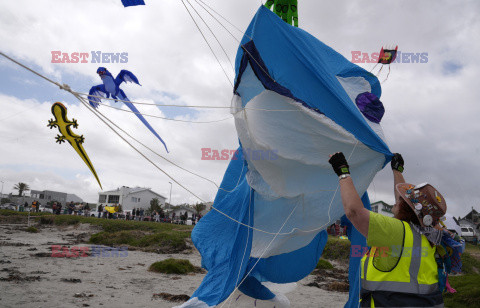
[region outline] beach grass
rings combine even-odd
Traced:
[[[200,269],[191,264],[189,260],[181,259],[176,259],[171,258],[151,264],[148,271],[169,274],[183,274],[194,273],[200,271]]]
[[[480,274],[465,274],[463,275],[453,276],[449,276],[449,283],[457,292],[453,294],[444,294],[444,299],[445,307],[450,307],[469,308],[477,306],[480,301]]]
[[[335,260],[343,262],[348,262],[350,254],[350,246],[351,244],[349,240],[343,240],[333,236],[329,236],[323,252],[321,257],[328,260]]]
[[[24,230],[27,232],[33,233],[37,233],[39,232],[37,228],[33,226],[29,226],[31,227],[28,227]]]
[[[158,223],[146,221],[129,221],[113,219],[108,219],[70,215],[54,215],[50,213],[31,213],[38,217],[30,218],[36,221],[41,225],[72,226],[80,224],[88,224],[100,227],[102,231],[94,234],[89,238],[89,243],[110,246],[120,246],[127,245],[131,248],[137,248],[146,251],[150,251],[160,253],[177,253],[188,249],[187,241],[190,237],[193,226],[171,224],[169,223]],[[5,222],[18,223],[25,222],[29,213],[4,210],[0,210],[0,214]]]
[[[334,267],[329,261],[322,259],[320,259],[316,267],[316,269],[333,269]]]

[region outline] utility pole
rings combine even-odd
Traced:
[[[170,182],[168,183],[171,185],[170,192],[169,202],[170,206],[169,206],[171,210],[172,205],[171,200],[172,185],[172,183]]]
[[[3,191],[4,181],[0,181],[2,184],[1,192],[0,197],[0,204],[2,204],[3,195]]]

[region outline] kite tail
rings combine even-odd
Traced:
[[[167,152],[168,153],[169,153],[168,149],[164,141],[163,140],[151,126],[143,116],[138,110],[131,102],[127,102],[128,100],[125,95],[125,98],[123,98],[124,102],[135,114],[144,124],[162,143],[164,146]]]

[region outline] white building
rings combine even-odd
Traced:
[[[130,211],[134,208],[142,208],[145,210],[150,208],[150,201],[155,198],[159,199],[159,204],[161,207],[165,207],[165,197],[153,191],[149,188],[144,188],[138,187],[132,188],[124,186],[116,189],[117,190],[99,192],[99,200],[97,206],[101,204],[104,206],[112,206],[120,204],[122,207],[123,211]]]
[[[187,219],[192,217],[196,212],[194,208],[188,207],[184,205],[179,205],[181,206],[176,206],[172,208],[169,212],[169,217],[172,217],[172,213],[174,213],[176,218],[178,218],[186,212],[187,212]]]
[[[372,211],[386,216],[393,217],[394,215],[392,212],[393,205],[390,205],[382,201],[378,201],[371,204],[371,209]]]

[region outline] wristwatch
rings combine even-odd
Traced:
[[[339,176],[339,180],[344,179],[351,176],[349,175],[351,174],[343,174]]]

